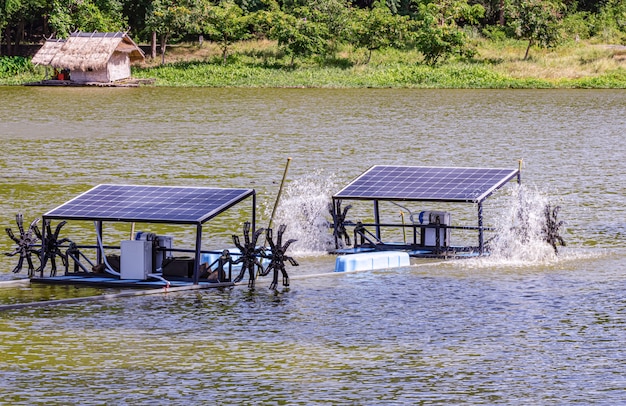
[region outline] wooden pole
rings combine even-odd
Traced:
[[[406,244],[406,231],[404,225],[405,225],[404,216],[404,212],[402,211],[400,211],[400,214],[402,222],[402,228],[404,240],[404,244]]]
[[[288,156],[282,179],[280,184],[279,189],[273,209],[271,215],[269,222],[268,228],[271,228],[275,214],[282,192],[290,163],[292,158]]]

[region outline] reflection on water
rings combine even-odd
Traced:
[[[4,383],[11,390],[7,402],[29,404],[28,399],[46,399],[51,403],[100,403],[181,404],[188,401],[236,404],[252,402],[307,403],[326,401],[335,404],[446,402],[451,403],[510,403],[511,398],[532,404],[569,401],[614,403],[622,399],[624,362],[620,351],[624,324],[623,280],[613,275],[611,284],[573,269],[549,270],[532,269],[515,273],[450,272],[434,266],[303,280],[278,295],[262,288],[252,293],[243,289],[127,299],[118,303],[109,302],[20,311],[2,315]],[[608,268],[618,266],[612,259],[594,261]]]
[[[1,165],[0,210],[4,227],[14,227],[14,213],[22,211],[26,222],[98,183],[135,183],[254,188],[258,191],[260,224],[268,222],[287,156],[293,158],[279,221],[306,218],[314,229],[322,227],[326,209],[320,195],[331,194],[373,164],[500,167],[517,167],[517,159],[524,158],[523,184],[562,209],[558,216],[566,221],[562,254],[535,261],[486,258],[466,261],[415,261],[410,268],[306,278],[302,276],[332,271],[335,259],[314,249],[299,249],[299,268],[289,268],[292,285],[276,294],[267,289],[270,279],[261,279],[252,293],[244,287],[0,312],[0,404],[187,404],[191,403],[354,404],[473,403],[618,403],[624,401],[624,292],[625,174],[623,166],[626,94],[621,91],[523,91],[247,89],[98,89],[0,88],[0,102],[13,108],[0,110]],[[75,295],[76,288],[40,286],[40,292],[22,288],[0,289],[2,302],[29,301],[33,297],[49,299]],[[217,219],[210,242],[222,247],[242,225],[236,213]],[[510,208],[505,192],[487,201],[485,209],[490,226]],[[0,279],[12,278],[13,258],[0,257]],[[452,209],[453,221],[475,217],[475,206]],[[182,245],[191,242],[192,231],[182,230],[174,239]],[[12,241],[0,238],[1,252],[12,251]],[[121,228],[111,234],[122,239],[129,231]],[[408,208],[414,211],[439,209],[426,205]],[[67,226],[72,236],[90,234]],[[295,237],[304,240],[311,234],[310,227]],[[80,294],[100,294],[81,287]],[[355,206],[354,216],[366,212]]]
[[[85,297],[106,294],[114,291],[110,289],[101,289],[89,287],[59,286],[51,286],[35,285],[29,286],[25,285],[5,288],[0,288],[0,305],[14,304],[19,303],[28,303],[40,301],[56,300],[77,297]]]

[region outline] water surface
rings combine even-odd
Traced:
[[[287,157],[292,157],[284,218],[299,218],[298,209],[345,184],[373,164],[498,167],[515,168],[523,158],[523,184],[562,208],[559,216],[567,222],[564,236],[568,244],[559,257],[485,259],[473,261],[414,261],[410,268],[305,278],[301,277],[332,271],[335,258],[300,247],[297,256],[302,266],[288,269],[293,278],[290,288],[273,293],[264,278],[253,293],[244,286],[229,289],[0,312],[0,404],[243,404],[260,402],[274,404],[368,404],[463,403],[484,404],[621,403],[626,396],[626,363],[623,356],[625,301],[626,169],[625,164],[626,93],[622,91],[539,90],[245,89],[121,89],[0,87],[0,137],[0,217],[3,227],[14,227],[14,214],[21,211],[29,221],[98,183],[254,187],[259,195],[260,223],[267,222]],[[231,234],[239,232],[242,220],[235,214],[221,219],[210,242],[227,245]],[[76,295],[70,288],[43,289],[42,293],[16,289],[15,297],[2,290],[0,297],[52,298]],[[491,223],[509,203],[505,193],[487,202]],[[14,258],[0,257],[0,279],[11,279]],[[474,207],[463,207],[452,219],[474,216]],[[176,233],[176,242],[190,243],[192,232]],[[9,238],[1,238],[0,249],[6,253],[14,248]],[[427,205],[411,209],[438,209]]]

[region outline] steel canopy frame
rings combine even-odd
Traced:
[[[337,201],[346,200],[374,201],[374,219],[376,226],[376,238],[380,240],[380,226],[379,201],[449,202],[477,204],[478,228],[478,245],[481,255],[484,251],[483,202],[496,191],[515,178],[521,183],[521,169],[485,168],[441,167],[374,165],[356,178],[332,197],[333,202],[332,206],[333,218],[337,219]],[[338,247],[337,229],[340,224],[333,224],[334,229],[336,247]]]
[[[182,224],[196,225],[195,254],[193,284],[199,284],[199,264],[201,256],[202,227],[205,223],[248,198],[252,198],[251,224],[253,233],[256,227],[256,193],[254,189],[237,189],[169,186],[123,185],[101,184],[79,195],[65,203],[43,214],[42,240],[45,240],[46,224],[54,219],[59,220],[94,221],[98,235],[102,239],[102,225],[104,221],[112,222]],[[102,262],[100,250],[98,250],[98,263]],[[42,249],[42,260],[44,254]]]

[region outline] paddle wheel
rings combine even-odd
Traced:
[[[56,276],[57,269],[56,258],[58,256],[66,270],[68,269],[68,257],[67,253],[63,253],[61,250],[62,245],[71,241],[67,238],[59,239],[59,234],[62,228],[67,222],[65,221],[60,222],[56,227],[54,233],[52,232],[50,223],[48,220],[45,224],[45,236],[42,236],[41,232],[35,226],[34,230],[37,236],[42,242],[42,246],[41,250],[43,251],[42,261],[40,266],[37,271],[39,271],[41,276],[43,276],[43,271],[49,260],[51,263],[51,269],[50,276]]]
[[[7,234],[17,245],[14,251],[4,254],[8,256],[14,256],[19,254],[18,263],[12,271],[14,273],[20,272],[23,266],[24,260],[26,260],[28,265],[28,276],[33,277],[35,270],[32,258],[33,254],[38,257],[40,254],[40,250],[36,248],[36,244],[39,238],[40,233],[36,226],[40,219],[38,218],[32,221],[27,229],[24,229],[23,222],[23,215],[19,212],[16,216],[16,221],[19,231],[19,236],[15,236],[15,235],[10,227],[5,228]]]
[[[258,247],[257,242],[260,235],[264,232],[263,228],[254,231],[250,239],[250,230],[251,226],[250,222],[245,222],[243,228],[244,244],[242,245],[238,236],[236,235],[232,235],[233,242],[240,251],[241,255],[238,259],[232,262],[234,264],[243,263],[239,275],[234,280],[235,283],[239,282],[243,279],[246,269],[249,275],[249,280],[248,284],[249,288],[253,289],[255,284],[255,266],[260,272],[263,271],[263,267],[259,259],[264,247]]]
[[[293,266],[298,266],[299,264],[295,259],[285,254],[288,248],[297,239],[290,239],[283,245],[281,240],[286,229],[286,225],[283,224],[279,226],[276,243],[273,240],[273,233],[271,228],[267,228],[267,241],[269,242],[271,249],[269,254],[264,254],[264,258],[269,258],[270,262],[264,271],[260,272],[260,276],[266,276],[269,272],[273,270],[273,280],[270,286],[272,290],[276,289],[278,281],[278,272],[281,271],[283,278],[283,286],[289,286],[289,278],[285,268],[285,261],[287,261]]]
[[[262,228],[253,232],[251,237],[250,232],[251,226],[249,222],[244,222],[243,233],[244,242],[243,245],[237,235],[232,236],[234,244],[240,251],[240,256],[237,260],[231,261],[231,264],[242,264],[241,270],[239,274],[234,280],[235,283],[240,282],[244,276],[247,269],[249,277],[248,287],[253,289],[255,285],[255,269],[260,276],[265,276],[273,271],[273,280],[270,285],[270,289],[275,290],[278,283],[278,272],[282,273],[283,279],[283,286],[289,286],[289,277],[285,268],[285,262],[289,262],[293,266],[298,266],[299,264],[295,259],[287,255],[286,252],[290,245],[297,240],[291,239],[283,244],[283,235],[286,229],[286,225],[279,225],[275,242],[273,238],[273,231],[270,227],[267,230]],[[259,237],[265,230],[267,238],[266,242],[270,245],[269,249],[263,246],[257,246]],[[264,268],[262,263],[262,259],[269,259],[269,264]]]

